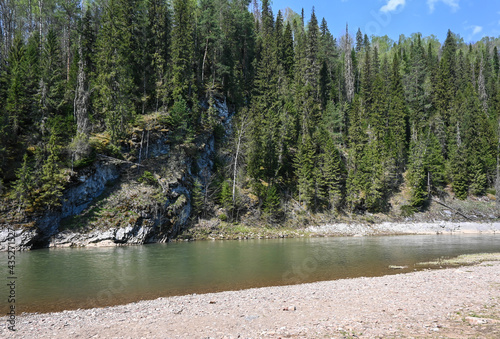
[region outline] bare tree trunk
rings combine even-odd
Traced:
[[[345,45],[345,70],[346,92],[347,101],[352,102],[354,97],[354,93],[355,89],[354,84],[355,83],[353,66],[351,56],[351,39],[348,32],[348,26],[346,26]]]
[[[208,49],[208,37],[206,40],[206,43],[204,55],[202,64],[201,73],[201,82],[203,85],[204,77],[205,65]]]
[[[89,131],[89,125],[88,108],[90,93],[87,87],[87,82],[84,62],[82,58],[78,63],[79,67],[79,72],[77,80],[77,86],[75,91],[74,108],[74,115],[76,120],[77,126],[77,134],[81,134],[88,135]],[[82,54],[81,41],[80,43],[79,50],[80,55]]]
[[[235,204],[236,194],[236,179],[237,175],[238,159],[240,151],[241,141],[243,134],[245,130],[246,120],[246,116],[245,116],[240,129],[238,132],[238,139],[235,157],[234,159],[233,178],[232,197],[233,205]]]
[[[32,0],[29,0],[28,4],[29,8],[28,7],[29,17],[29,33],[31,34],[34,29],[33,21],[32,8]]]
[[[43,13],[43,0],[38,0],[39,10],[40,11],[39,18],[39,30],[40,48],[41,48],[43,40],[42,38],[43,24],[43,17],[42,19]]]
[[[140,164],[142,155],[142,147],[143,149],[142,145],[143,147],[144,133],[145,133],[143,129],[142,134],[140,148],[139,156],[138,161],[139,165]]]
[[[0,32],[2,33],[3,43],[3,55],[7,56],[12,42],[12,38],[14,33],[13,21],[15,16],[15,4],[12,4],[10,1],[0,0]]]
[[[149,145],[150,133],[150,129],[148,128],[147,136],[146,149],[146,154],[145,158],[148,159],[149,155]]]

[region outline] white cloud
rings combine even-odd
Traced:
[[[483,27],[482,26],[474,25],[470,25],[468,26],[464,26],[465,30],[470,31],[472,32],[469,35],[468,33],[467,40],[470,41],[474,41],[475,39],[474,37],[478,34],[479,34],[483,31]],[[477,38],[476,39],[477,41]]]
[[[483,28],[482,26],[474,26],[472,27],[473,29],[472,35],[478,34],[478,33],[482,32]]]
[[[453,11],[455,11],[459,9],[459,0],[427,0],[427,3],[429,7],[429,9],[431,13],[434,12],[435,8],[435,4],[440,1],[449,6],[450,6]]]
[[[380,8],[380,11],[383,12],[391,12],[396,10],[399,6],[404,7],[406,3],[406,0],[387,0],[387,4]]]

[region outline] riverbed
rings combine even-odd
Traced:
[[[386,337],[463,337],[498,338],[500,334],[500,314],[499,310],[500,294],[500,262],[486,262],[479,265],[449,269],[431,270],[379,277],[346,279],[288,286],[272,287],[204,294],[195,294],[144,301],[114,307],[41,314],[28,314],[17,318],[17,333],[9,332],[4,326],[0,326],[0,338],[92,338],[254,338],[335,338],[356,337],[363,338]]]
[[[20,253],[16,257],[16,306],[18,312],[52,312],[82,308],[104,307],[169,296],[206,293],[271,286],[287,285],[359,277],[371,277],[422,270],[416,263],[433,259],[470,253],[497,252],[500,247],[500,235],[488,234],[463,234],[459,235],[437,235],[272,239],[236,241],[204,241],[119,247],[46,249]],[[3,295],[7,295],[9,287],[2,283],[0,290]]]

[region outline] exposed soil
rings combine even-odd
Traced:
[[[500,261],[465,267],[424,271],[380,277],[348,279],[289,286],[263,288],[207,294],[163,298],[107,308],[69,311],[57,313],[19,315],[16,320],[17,331],[13,333],[6,329],[6,317],[1,318],[0,337],[5,338],[221,338],[399,338],[413,337],[458,338],[500,338]]]

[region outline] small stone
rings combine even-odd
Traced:
[[[487,319],[474,317],[466,317],[466,320],[470,323],[468,324],[474,325],[478,325],[487,324],[489,321]]]

